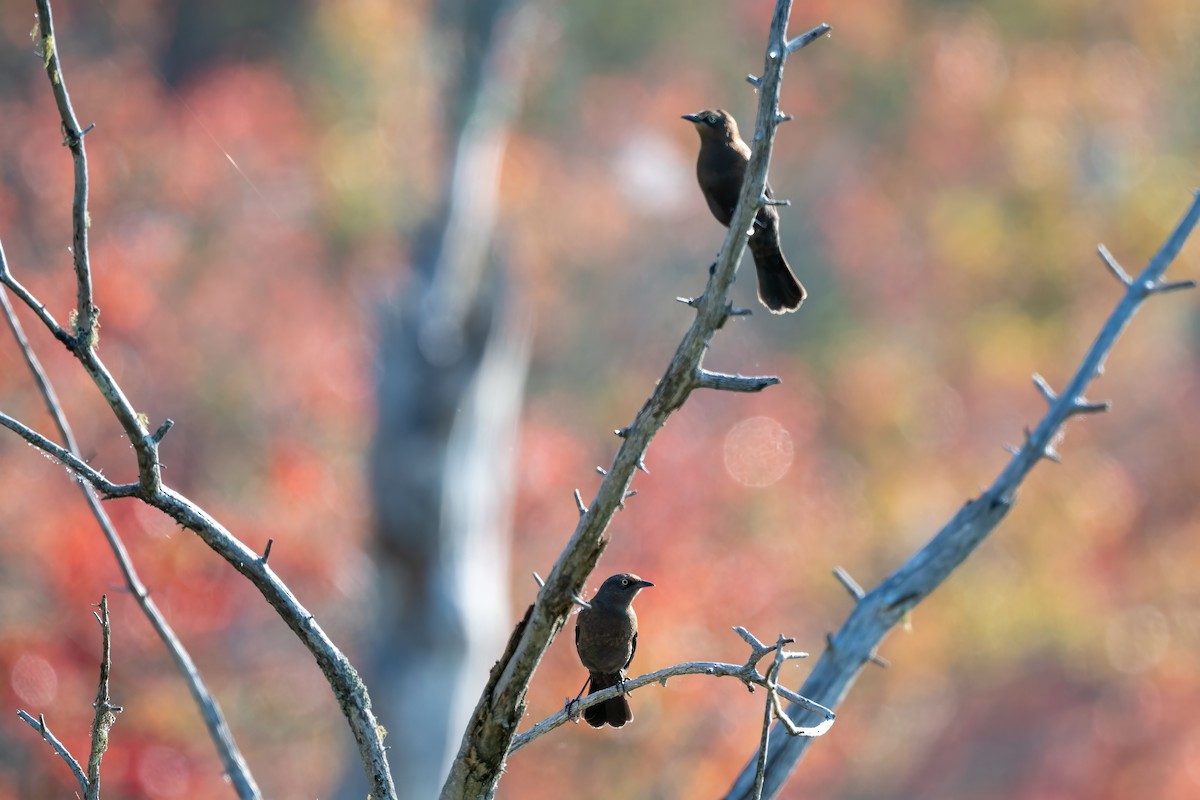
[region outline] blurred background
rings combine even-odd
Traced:
[[[92,259],[102,323],[100,353],[140,411],[177,422],[163,444],[164,476],[256,551],[274,538],[271,566],[368,677],[406,796],[423,796],[402,773],[408,712],[423,693],[445,712],[432,759],[455,747],[486,670],[577,523],[573,489],[589,499],[618,445],[610,431],[630,423],[693,316],[675,297],[698,295],[723,236],[694,183],[695,133],[679,114],[724,106],[750,127],[772,3],[705,0],[594,3],[74,0],[56,2],[57,46],[90,154]],[[797,1],[790,33],[828,21],[834,33],[788,60],[771,181],[782,208],[783,249],[812,296],[795,316],[763,314],[745,270],[732,298],[755,312],[720,331],[705,364],[716,371],[779,375],[784,383],[757,396],[697,393],[657,437],[587,594],[612,572],[633,571],[657,584],[638,599],[641,632],[634,674],[689,660],[744,661],[735,624],[817,654],[851,607],[830,569],[839,564],[870,589],[992,479],[1045,407],[1029,380],[1035,370],[1061,388],[1120,295],[1094,250],[1103,241],[1130,272],[1139,270],[1177,222],[1200,179],[1200,7],[1192,0],[1037,2]],[[1069,423],[1060,465],[1039,465],[1000,530],[880,648],[892,667],[867,670],[783,792],[786,798],[1188,798],[1200,795],[1200,315],[1195,292],[1153,299],[1120,341],[1090,398],[1112,400],[1112,413]],[[100,639],[90,606],[108,592],[114,621],[112,698],[124,707],[102,766],[107,797],[231,798],[200,717],[165,652],[129,596],[93,519],[63,470],[5,432],[0,456],[0,798],[62,798],[75,788],[67,770],[13,711],[39,712],[79,758],[85,756]],[[267,798],[364,797],[346,725],[315,663],[254,589],[190,533],[124,499],[107,504],[145,580],[214,691]],[[635,722],[619,732],[566,725],[515,755],[499,788],[507,798],[604,797],[719,797],[757,746],[762,701],[737,682],[689,677],[634,695]],[[13,272],[63,321],[74,304],[70,243],[71,164],[45,74],[31,40],[33,0],[0,5],[0,236]],[[83,371],[21,310],[90,460],[114,480],[134,479],[132,452]],[[556,712],[585,678],[572,647],[571,621],[534,676],[526,723]],[[0,342],[0,409],[48,433],[52,429],[11,336]],[[1200,242],[1191,241],[1168,277],[1200,278]],[[426,688],[468,662],[454,697]],[[465,463],[445,446],[482,441]],[[809,667],[796,661],[786,679],[798,686]]]

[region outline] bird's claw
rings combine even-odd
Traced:
[[[566,698],[563,710],[567,713],[568,719],[577,725],[582,717],[582,710],[578,708],[579,704],[578,698]]]

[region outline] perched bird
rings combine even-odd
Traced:
[[[590,601],[590,608],[580,609],[575,631],[576,648],[582,664],[589,672],[589,678],[580,693],[590,688],[589,694],[617,685],[625,678],[624,670],[628,667],[636,650],[638,626],[637,618],[631,604],[641,589],[655,585],[631,573],[620,573],[607,578]],[[582,714],[589,725],[598,728],[606,724],[619,728],[634,718],[626,696],[619,696],[586,708]]]
[[[749,147],[740,137],[735,119],[726,111],[718,109],[683,115],[682,119],[692,122],[699,134],[701,143],[697,164],[697,178],[710,210],[720,223],[728,228],[734,213],[751,152]],[[772,313],[781,314],[795,311],[806,297],[806,292],[793,273],[781,251],[778,232],[779,216],[774,206],[766,204],[759,209],[748,244],[756,266],[759,299]],[[766,190],[767,198],[772,197],[769,185]]]

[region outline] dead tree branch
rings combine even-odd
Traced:
[[[81,479],[78,484],[88,506],[110,546],[129,592],[147,618],[180,671],[201,713],[231,783],[241,800],[260,798],[261,794],[235,741],[219,705],[210,692],[193,660],[140,579],[127,548],[91,484]],[[80,448],[60,403],[54,387],[29,343],[4,287],[0,285],[0,306],[47,408],[67,449],[75,456],[81,458]],[[0,262],[4,261],[0,249]]]
[[[1017,488],[1040,460],[1057,458],[1052,445],[1068,418],[1100,410],[1100,406],[1085,399],[1085,389],[1102,372],[1107,355],[1142,303],[1150,296],[1183,287],[1184,282],[1164,283],[1163,276],[1200,220],[1200,192],[1170,236],[1136,279],[1121,280],[1126,290],[1064,390],[1056,394],[1044,380],[1034,379],[1039,391],[1049,403],[1049,409],[993,483],[978,497],[966,503],[932,540],[871,591],[860,597],[846,622],[829,639],[828,646],[800,691],[806,696],[834,709],[844,699],[864,665],[874,660],[874,651],[888,631],[938,586],[959,566],[997,526],[1012,506]],[[775,797],[806,750],[810,740],[790,737],[781,723],[772,729],[763,797]],[[746,764],[726,798],[740,800],[754,797],[755,761]],[[787,712],[792,720],[801,722],[809,718],[807,710],[792,705]],[[1120,276],[1125,273],[1105,251],[1101,252],[1110,271]]]
[[[337,698],[356,740],[373,797],[393,799],[396,795],[383,742],[383,734],[371,708],[370,698],[354,667],[266,563],[195,503],[162,484],[159,445],[171,424],[168,419],[151,431],[98,355],[98,310],[92,303],[92,279],[88,255],[88,177],[83,138],[90,128],[80,129],[67,93],[48,0],[37,0],[39,24],[35,35],[59,109],[66,146],[71,150],[75,171],[75,189],[72,210],[73,247],[78,307],[72,313],[72,330],[63,329],[42,303],[15,278],[0,247],[0,282],[24,302],[79,362],[92,379],[128,437],[137,457],[138,481],[132,484],[115,484],[68,449],[9,416],[0,413],[0,424],[55,458],[107,497],[137,497],[191,530],[254,585],[312,653]]]
[[[774,645],[765,645],[743,628],[737,627],[735,631],[750,645],[751,651],[745,663],[741,665],[718,662],[685,662],[626,680],[621,686],[614,686],[570,702],[566,707],[513,738],[509,752],[510,756],[541,736],[569,721],[577,721],[584,709],[622,694],[629,694],[642,687],[656,683],[665,687],[670,678],[686,675],[706,675],[716,677],[732,677],[742,681],[751,693],[758,686],[768,689],[767,706],[772,705],[772,698],[778,694],[825,717],[819,724],[805,729],[797,729],[796,735],[813,737],[823,735],[836,720],[833,712],[797,693],[775,683],[778,668],[784,661],[808,657],[808,653],[782,650],[783,646],[793,641],[782,637]],[[756,665],[771,652],[778,654],[765,676],[759,672]]]
[[[695,301],[696,316],[650,397],[640,409],[631,425],[621,430],[622,442],[592,502],[586,505],[573,534],[525,616],[512,633],[505,653],[496,665],[476,707],[441,795],[444,800],[493,796],[525,707],[529,682],[546,649],[564,625],[574,602],[607,545],[604,532],[627,496],[634,473],[643,462],[649,443],[670,415],[685,402],[693,390],[713,381],[702,377],[701,366],[711,338],[731,314],[727,296],[746,246],[751,226],[765,192],[772,142],[780,120],[779,94],[787,48],[786,30],[792,3],[780,0],[771,24],[763,74],[757,82],[759,103],[752,153],[736,209],[715,267],[711,273],[703,296]],[[822,24],[801,38],[812,42],[830,29]]]

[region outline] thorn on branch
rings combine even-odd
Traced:
[[[646,474],[650,474],[648,469],[646,466],[643,458],[639,458],[636,465],[636,468]]]
[[[1094,402],[1087,401],[1085,398],[1079,397],[1073,403],[1070,412],[1072,415],[1081,414],[1087,414],[1107,412],[1111,407],[1110,401]]]
[[[43,713],[39,713],[36,721],[26,712],[18,709],[17,715],[38,732],[42,739],[49,743],[62,760],[67,764],[80,786],[83,798],[88,796],[89,783],[87,777],[79,763],[56,736],[52,732],[47,725]]]
[[[260,562],[265,565],[267,564],[273,545],[273,538],[269,538],[262,555],[260,559]]]
[[[861,586],[854,580],[844,568],[838,566],[833,569],[833,575],[851,595],[857,601],[861,600],[866,594]]]
[[[168,418],[164,420],[162,424],[158,428],[150,437],[155,445],[160,444],[167,433],[174,425],[174,421]]]
[[[1196,287],[1196,281],[1188,279],[1179,281],[1167,282],[1162,281],[1150,282],[1146,285],[1147,291],[1152,294],[1160,294],[1183,290],[1192,289]]]
[[[627,438],[630,431],[630,427],[625,427],[623,428],[615,429],[614,432],[615,435],[622,439]]]
[[[1053,390],[1045,379],[1039,373],[1034,373],[1032,379],[1036,387],[1048,404],[1053,404],[1059,397]]]
[[[832,27],[825,23],[824,22],[786,43],[786,51],[790,54],[829,34]]]
[[[577,508],[581,516],[587,513],[587,507],[583,502],[579,489],[574,489],[574,497]]]
[[[759,196],[758,202],[760,206],[790,206],[792,202],[788,199],[783,199],[768,197],[765,193]]]
[[[761,78],[752,74],[748,74],[746,77],[747,82],[751,85],[757,89],[761,83]]]
[[[88,125],[87,127],[80,131],[78,139],[81,139],[93,130],[97,125],[93,122]]]
[[[1105,245],[1100,244],[1096,250],[1112,274],[1126,287],[1132,286],[1132,279],[1115,259]]]
[[[596,469],[597,473],[603,476],[607,476],[608,472],[601,466],[597,465],[595,469]]]
[[[532,575],[539,588],[544,588],[545,582],[537,572],[538,571],[532,571]]]
[[[775,119],[776,123],[782,123],[791,121],[795,120],[793,115],[781,112],[776,112]]]
[[[883,669],[887,669],[890,668],[890,663],[887,659],[872,652],[868,657],[868,662],[873,664]]]
[[[736,626],[732,628],[742,639],[756,651],[761,651],[763,655],[771,649],[766,646],[745,628],[741,626]]]
[[[694,375],[695,387],[718,390],[747,393],[759,392],[766,388],[780,383],[780,379],[775,376],[751,376],[733,375],[708,371],[699,367]]]

